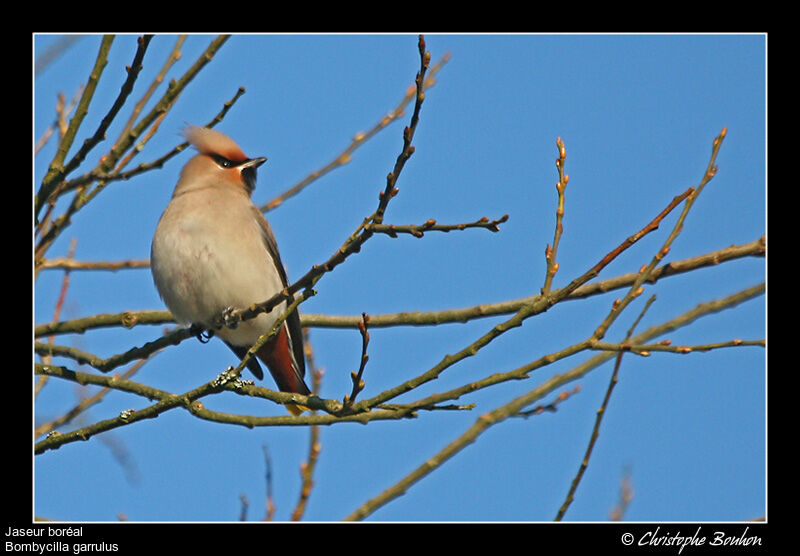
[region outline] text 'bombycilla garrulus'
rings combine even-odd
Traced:
[[[198,152],[183,168],[171,199],[159,221],[151,246],[151,271],[160,296],[178,321],[212,330],[241,358],[260,336],[268,331],[288,306],[284,301],[270,312],[238,323],[236,327],[214,329],[214,320],[229,308],[243,308],[268,299],[289,285],[270,224],[250,199],[256,180],[256,170],[267,158],[248,158],[231,138],[215,130],[191,126],[183,134]],[[257,352],[257,356],[268,368],[281,391],[308,395],[310,391],[304,381],[305,367],[299,314],[295,310],[282,325],[277,335]],[[258,379],[264,378],[261,366],[253,357],[247,366]],[[300,406],[287,404],[288,410],[296,416],[302,412]]]

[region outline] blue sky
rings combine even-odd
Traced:
[[[416,150],[398,181],[400,192],[388,206],[386,224],[457,223],[510,215],[497,234],[478,229],[413,237],[372,237],[360,252],[317,283],[318,294],[300,307],[302,312],[350,315],[439,310],[514,299],[538,293],[545,273],[544,246],[552,241],[556,202],[556,137],[566,144],[569,181],[556,287],[564,286],[658,214],[673,197],[701,180],[717,133],[729,130],[717,160],[719,171],[695,204],[667,260],[678,260],[758,239],[766,230],[766,37],[762,35],[429,35],[425,38],[434,63],[447,53],[451,56],[427,94],[414,143]],[[565,520],[604,521],[618,500],[620,477],[629,472],[635,493],[624,518],[636,521],[733,521],[757,518],[766,514],[766,356],[763,348],[749,347],[683,355],[626,356],[591,461]],[[249,156],[267,156],[253,198],[261,205],[341,153],[357,132],[369,129],[400,101],[419,66],[415,35],[234,35],[186,89],[136,161],[154,160],[177,144],[184,123],[205,124],[242,85],[247,90],[216,128],[232,136]],[[58,520],[115,521],[120,514],[134,521],[237,521],[242,493],[250,501],[249,519],[262,519],[265,493],[263,445],[271,456],[276,520],[287,519],[298,497],[300,462],[307,458],[308,430],[296,427],[247,429],[201,421],[180,409],[34,457],[33,499],[36,515]],[[583,456],[613,366],[608,362],[579,381],[582,390],[548,414],[502,422],[398,498],[368,517],[374,521],[552,521]],[[477,404],[473,411],[421,412],[417,420],[323,427],[321,451],[305,519],[336,522],[396,482],[463,433],[479,417],[593,355],[589,353],[540,369],[527,380],[507,383],[459,400]],[[358,149],[352,160],[268,214],[291,278],[326,260],[373,209],[400,148],[407,114]],[[182,153],[159,170],[111,185],[80,213],[46,255],[63,257],[76,237],[75,259],[86,261],[146,259],[155,226],[189,153]],[[520,366],[590,336],[619,293],[559,304],[506,334],[420,389],[426,395]],[[368,397],[419,374],[482,335],[505,317],[436,326],[373,329],[365,377]],[[660,281],[625,312],[605,339],[619,342],[651,293],[658,295],[638,330],[668,320],[703,302],[731,294],[766,279],[765,259],[747,258]],[[72,273],[62,318],[164,307],[146,269]],[[235,362],[226,346],[216,340],[205,345],[189,340],[149,360],[134,379],[178,394],[196,387]],[[34,78],[33,140],[52,124],[57,93],[71,97],[90,72],[101,38],[86,35]],[[760,297],[668,335],[673,343],[695,344],[766,337],[765,298]],[[325,371],[321,396],[340,399],[349,391],[349,372],[358,368],[360,337],[355,330],[311,329],[316,361]],[[118,36],[76,145],[93,132],[117,94],[135,50],[135,35]],[[163,327],[140,326],[128,331],[98,330],[56,340],[105,357],[157,338]],[[677,220],[677,210],[653,233],[606,267],[599,279],[635,271],[649,261]],[[64,412],[78,400],[76,385],[53,379],[36,400],[36,422]],[[51,320],[63,272],[40,272],[33,291],[36,324]],[[115,392],[64,431],[150,405],[146,400]],[[175,42],[175,36],[155,36],[129,104],[141,96]],[[231,394],[203,401],[215,410],[281,416],[283,408]],[[170,77],[180,76],[206,47],[212,37],[191,34]],[[56,149],[52,140],[33,160],[35,192]],[[34,59],[60,36],[36,35]],[[108,147],[104,144],[87,157],[87,170]],[[113,141],[130,110],[107,133]],[[90,371],[68,360],[56,360],[72,369]]]

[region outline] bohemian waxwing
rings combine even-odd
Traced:
[[[159,294],[177,321],[211,330],[225,342],[240,359],[286,310],[287,302],[283,302],[270,312],[238,323],[235,328],[223,327],[215,330],[212,323],[227,309],[243,308],[268,299],[289,285],[270,224],[250,199],[256,180],[256,169],[267,160],[263,157],[249,159],[231,138],[213,129],[190,126],[183,134],[198,152],[183,168],[171,199],[160,219],[151,245],[151,271]],[[282,325],[278,334],[258,351],[257,356],[268,368],[281,391],[308,395],[310,391],[304,381],[305,365],[299,314],[295,310]],[[247,366],[258,379],[263,379],[263,372],[257,360],[253,357]],[[301,406],[286,404],[289,411],[296,416],[302,412]]]

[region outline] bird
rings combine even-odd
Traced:
[[[292,295],[269,312],[237,323],[235,327],[216,327],[220,317],[236,308],[243,308],[268,299],[287,288],[288,280],[270,224],[250,198],[256,184],[257,169],[266,161],[266,157],[249,158],[230,136],[210,128],[188,125],[182,134],[197,152],[183,167],[169,203],[158,221],[151,245],[151,271],[158,293],[177,321],[219,337],[241,360],[262,334],[268,332],[293,299]],[[304,380],[305,368],[302,333],[299,315],[296,309],[283,322],[275,337],[260,348],[246,366],[259,381],[264,375],[258,360],[265,363],[280,391],[307,395],[311,393]],[[296,416],[309,408],[295,404],[286,404],[287,410]]]

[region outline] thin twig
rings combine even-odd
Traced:
[[[153,122],[170,109],[182,91],[196,75],[213,57],[217,51],[227,39],[228,35],[221,35],[212,41],[206,50],[181,78],[170,83],[164,95],[149,113],[123,137],[119,140],[101,160],[94,172],[98,174],[104,174],[110,171],[122,156]],[[70,223],[72,217],[106,187],[108,181],[100,179],[92,191],[87,192],[88,181],[75,186],[76,192],[69,206],[61,216],[53,222],[49,229],[43,234],[35,249],[34,261],[39,261],[58,236]],[[54,160],[37,195],[35,215],[39,215],[39,204],[52,196],[53,190],[66,176],[65,168]],[[59,191],[63,194],[73,186],[65,183]],[[73,120],[75,121],[82,105],[80,105]],[[131,175],[137,171],[133,170],[125,174]]]
[[[564,299],[573,291],[597,275],[600,271],[620,254],[646,235],[656,229],[663,218],[691,193],[692,187],[686,192],[674,198],[670,204],[639,232],[628,238],[605,256],[587,272],[576,278],[565,288],[535,298],[534,302],[523,306],[510,318],[500,323],[476,340],[456,353],[447,355],[435,366],[418,376],[385,391],[369,399],[356,403],[353,407],[353,411],[360,411],[388,401],[429,381],[436,379],[445,370],[467,357],[473,356],[496,338],[510,330],[519,327],[526,319],[546,311],[551,307]],[[586,340],[586,345],[576,349],[586,349],[591,340]]]
[[[264,213],[276,208],[288,199],[296,195],[312,183],[335,169],[345,165],[352,160],[352,154],[367,141],[394,121],[403,116],[405,106],[416,97],[416,85],[411,85],[400,103],[369,130],[365,132],[357,132],[348,146],[330,162],[321,168],[312,172],[298,183],[271,200],[260,208]],[[424,83],[424,89],[428,89],[435,84],[434,76],[449,59],[449,55],[447,53],[440,61],[430,67],[429,71]]]
[[[358,326],[359,332],[362,338],[362,342],[360,362],[359,368],[357,372],[351,372],[352,390],[350,394],[344,396],[343,404],[345,411],[352,406],[355,401],[357,396],[365,387],[365,383],[362,377],[366,365],[369,359],[367,351],[369,340],[369,333],[367,329],[369,321],[369,317],[366,313],[362,313],[362,319]]]
[[[40,191],[43,196],[37,196],[36,214],[38,214],[41,202],[47,201],[49,196],[62,179],[80,165],[91,150],[105,138],[106,131],[126,101],[142,68],[142,60],[153,35],[144,35],[138,39],[138,46],[131,65],[126,67],[127,77],[121,88],[117,97],[107,113],[103,118],[94,134],[86,140],[78,151],[67,164],[54,173],[48,172]],[[113,37],[107,40],[109,48]]]
[[[555,521],[561,521],[565,513],[574,499],[574,494],[586,470],[599,434],[600,425],[607,409],[612,392],[618,381],[618,374],[621,363],[623,352],[619,352],[616,359],[614,368],[602,403],[596,414],[595,423],[585,453],[578,470],[572,481],[568,492],[555,518]],[[648,299],[648,300],[627,332],[625,338],[626,343],[629,340],[636,327],[652,304],[655,300],[655,294]]]
[[[121,156],[146,129],[163,113],[169,110],[183,90],[189,84],[205,65],[211,61],[216,53],[227,40],[230,35],[218,35],[209,45],[206,49],[180,79],[171,81],[165,93],[153,109],[146,115],[123,137],[116,143],[100,166],[100,171],[107,171],[114,167]]]
[[[111,387],[106,386],[91,396],[81,399],[79,403],[59,417],[53,419],[47,423],[36,427],[34,431],[34,437],[37,438],[42,435],[47,434],[51,431],[70,422],[76,417],[84,412],[104,399],[107,394],[112,391]],[[143,359],[135,363],[124,373],[119,377],[122,379],[127,379],[134,375],[149,359]],[[42,378],[46,378],[49,375],[38,375]]]
[[[425,76],[430,64],[431,54],[425,50],[426,46],[423,35],[419,35],[418,44],[418,49],[420,56],[420,68],[415,78],[416,90],[415,104],[409,126],[404,129],[403,138],[403,147],[396,160],[393,170],[387,175],[385,188],[379,196],[379,206],[375,213],[370,219],[373,224],[382,224],[389,200],[397,194],[398,190],[395,186],[398,178],[406,163],[413,154],[415,149],[412,144],[419,118],[420,111],[425,97],[424,88]]]
[[[273,491],[272,470],[272,464],[268,449],[266,444],[262,444],[262,449],[264,457],[265,469],[265,484],[266,488],[265,507],[265,516],[264,521],[273,521],[275,510]]]
[[[346,522],[361,520],[404,493],[413,485],[438,468],[466,447],[474,442],[487,429],[501,422],[560,387],[577,380],[615,355],[608,353],[601,353],[569,371],[555,375],[527,393],[496,409],[483,415],[468,429],[461,435],[402,479],[375,497],[367,501],[345,518]],[[755,296],[763,294],[765,287],[763,283],[717,300],[699,304],[693,309],[659,325],[652,327],[632,338],[633,342],[643,342],[690,324],[699,318],[719,311],[731,308]],[[529,372],[528,365],[517,370],[517,374]],[[540,359],[530,365],[535,366]]]
[[[108,387],[159,401],[142,409],[122,411],[117,417],[108,419],[65,433],[53,431],[44,439],[34,445],[34,454],[40,454],[72,442],[88,440],[95,435],[146,419],[150,419],[177,407],[183,408],[198,418],[218,423],[233,424],[246,427],[327,425],[343,422],[353,422],[365,424],[372,421],[401,419],[415,416],[414,411],[406,409],[379,409],[364,413],[341,416],[335,414],[341,410],[341,403],[335,400],[324,400],[317,397],[275,391],[249,384],[244,381],[230,380],[230,372],[225,372],[213,380],[181,394],[174,394],[122,378],[75,371],[61,366],[36,364],[34,368],[35,374],[53,376],[83,384],[94,384]],[[325,411],[326,415],[266,417],[230,414],[206,409],[199,399],[225,391],[247,396],[255,396],[283,404],[291,403]]]
[[[309,432],[309,451],[307,460],[300,465],[301,485],[298,501],[291,515],[291,521],[298,521],[302,519],[314,484],[313,475],[321,451],[320,432],[320,425],[311,425]],[[303,329],[304,340],[303,344],[308,368],[312,377],[312,394],[318,396],[320,392],[323,370],[317,367],[314,356],[314,352],[308,329]],[[312,415],[316,415],[316,411],[312,410]]]
[[[367,217],[363,221],[336,252],[322,265],[315,265],[292,285],[263,302],[256,303],[247,308],[240,308],[230,313],[228,322],[233,323],[254,318],[263,313],[268,313],[281,303],[289,299],[292,294],[302,289],[311,289],[323,275],[331,271],[351,255],[360,251],[361,247],[375,233],[366,228],[370,224],[382,224],[384,213],[389,202],[399,191],[395,186],[405,164],[414,152],[414,148],[411,143],[419,120],[419,114],[424,100],[423,83],[430,61],[430,53],[425,51],[424,37],[420,34],[418,42],[420,57],[420,68],[416,77],[416,97],[414,109],[410,123],[403,131],[403,147],[397,157],[392,171],[387,175],[385,188],[380,192],[378,206],[375,212]]]
[[[119,143],[125,135],[129,132],[141,111],[157,88],[163,81],[167,73],[174,63],[180,59],[181,55],[180,48],[188,35],[179,35],[164,64],[153,80],[149,87],[135,105],[126,123],[114,144]]]
[[[47,259],[42,261],[37,270],[49,270],[53,269],[68,270],[96,270],[111,271],[115,272],[124,269],[134,269],[149,268],[150,264],[150,260],[130,260],[114,262],[99,262],[77,261],[68,257],[57,257],[59,258]]]
[[[530,409],[520,411],[516,414],[512,416],[526,418],[546,412],[556,412],[558,405],[562,403],[574,395],[581,391],[580,385],[576,385],[572,390],[566,390],[560,393],[555,400],[546,404],[540,404]]]
[[[72,46],[72,45],[83,37],[80,35],[66,35],[59,38],[50,45],[40,54],[36,58],[34,62],[35,69],[34,74],[35,77],[41,73],[52,63]]]
[[[525,370],[526,374],[539,367],[587,349],[592,343],[601,339],[605,332],[631,300],[641,294],[641,284],[648,278],[649,274],[668,252],[671,244],[680,233],[684,221],[694,201],[716,172],[715,160],[726,132],[724,128],[713,143],[711,157],[704,176],[697,189],[691,188],[681,195],[675,197],[668,207],[639,232],[630,237],[607,255],[588,272],[572,281],[565,290],[596,274],[620,253],[651,231],[657,228],[662,219],[683,199],[687,199],[684,209],[664,243],[648,265],[644,267],[622,301],[616,300],[609,314],[590,337],[559,352],[539,359],[530,364],[530,368]],[[563,375],[556,375],[542,385],[487,414],[482,415],[464,434],[395,485],[354,512],[346,519],[361,519],[379,507],[403,493],[413,484],[436,469],[463,449],[487,429],[513,415],[543,396],[542,389],[546,384],[551,389],[563,383]],[[440,364],[422,375],[371,399],[359,403],[368,407],[377,400],[384,401],[439,376],[440,371],[463,358],[475,354],[478,350],[511,327],[519,326],[526,316],[526,312],[532,313],[536,310],[523,308],[511,319],[500,325],[454,356],[447,355]],[[554,304],[559,299],[551,299]]]
[[[121,412],[118,417],[106,420],[66,433],[53,433],[35,444],[35,453],[39,454],[79,440],[87,440],[97,434],[153,417],[176,407],[184,408],[199,418],[219,423],[234,424],[245,427],[327,425],[344,422],[355,422],[365,424],[372,421],[395,420],[414,416],[417,409],[430,405],[430,400],[421,400],[413,404],[401,405],[343,416],[336,415],[341,409],[341,402],[275,391],[234,381],[222,382],[215,379],[183,394],[177,395],[117,377],[78,372],[61,367],[35,364],[34,369],[37,375],[44,374],[74,381],[80,384],[93,384],[109,387],[159,401],[141,410]],[[228,414],[205,409],[199,399],[223,390],[246,396],[256,396],[283,404],[292,403],[326,411],[328,415],[264,417]],[[703,316],[727,309],[764,293],[766,286],[762,283],[727,297],[712,302],[704,303],[666,323],[652,327],[631,340],[641,343],[688,325]],[[516,412],[567,383],[576,380],[614,356],[613,352],[603,352],[568,372],[553,377],[509,407]],[[558,359],[549,355],[520,368],[493,376],[506,375],[505,380],[516,380],[536,369]],[[476,389],[471,387],[464,391],[443,395],[441,399],[454,399]],[[498,413],[490,421],[500,417]]]
[[[59,145],[39,190],[35,197],[34,212],[34,217],[37,218],[41,208],[53,192],[66,173],[64,163],[67,153],[72,145],[76,134],[85,116],[88,112],[88,107],[96,89],[97,84],[107,63],[108,52],[114,39],[113,35],[105,35],[102,40],[98,55],[80,100],[66,132]]]
[[[62,175],[67,175],[81,164],[91,149],[105,139],[106,131],[115,118],[130,94],[142,68],[142,61],[153,35],[143,35],[137,39],[138,46],[131,65],[126,67],[127,77],[121,88],[117,97],[109,110],[102,120],[94,134],[86,141],[65,167]]]
[[[522,306],[539,302],[544,296],[538,295],[495,303],[488,303],[462,308],[423,312],[407,312],[370,315],[370,328],[380,328],[398,326],[423,326],[457,322],[467,322],[475,319],[516,313]],[[121,326],[128,328],[142,324],[161,325],[175,322],[170,312],[163,310],[145,310],[87,316],[67,321],[37,325],[34,329],[35,338],[52,334],[83,333],[91,329]],[[713,266],[747,257],[764,257],[766,248],[764,236],[747,244],[733,246],[656,267],[647,279],[647,283],[654,284],[660,279],[678,275],[709,266]],[[639,272],[623,274],[613,278],[582,285],[572,291],[564,300],[577,300],[628,287],[639,277]],[[302,325],[306,327],[335,328],[355,328],[361,319],[361,315],[330,315],[305,313],[301,315]],[[553,290],[552,295],[560,295],[558,290]]]
[[[766,347],[766,339],[750,340],[734,339],[714,343],[691,345],[677,345],[673,346],[669,340],[665,340],[656,344],[633,344],[626,342],[617,344],[602,342],[593,342],[591,346],[592,350],[618,352],[622,353],[629,352],[636,355],[647,356],[654,352],[664,352],[682,354],[686,354],[698,352],[706,352],[722,348],[749,346]]]
[[[424,232],[431,231],[445,232],[458,231],[473,228],[480,228],[495,232],[499,231],[499,225],[508,220],[508,214],[498,219],[490,220],[485,216],[474,222],[454,224],[436,224],[435,220],[431,219],[420,225],[402,225],[368,224],[363,228],[371,232],[384,234],[394,238],[399,234],[407,234],[422,238]],[[123,269],[134,269],[149,268],[150,260],[130,260],[114,262],[100,262],[78,261],[62,257],[50,259],[43,259],[37,266],[37,271],[55,269],[116,271]]]
[[[34,342],[34,352],[41,356],[58,356],[67,357],[74,360],[80,364],[88,364],[103,373],[107,373],[122,365],[138,359],[146,359],[165,347],[178,344],[184,340],[196,336],[189,328],[179,328],[139,347],[132,348],[122,353],[113,355],[107,358],[103,358],[83,351],[73,347]]]
[[[632,300],[641,293],[641,286],[648,280],[651,273],[669,252],[672,244],[681,232],[683,227],[683,223],[697,198],[717,172],[716,158],[728,130],[724,127],[712,143],[712,152],[705,172],[697,188],[690,188],[684,207],[675,225],[660,249],[652,258],[649,264],[642,268],[638,277],[630,287],[628,293],[620,300],[615,301],[608,315],[598,327],[593,335],[596,340],[602,339],[610,326]],[[648,228],[654,225],[658,227],[660,220],[649,223]],[[678,201],[680,197],[676,197],[673,202]]]
[[[552,247],[548,244],[545,249],[546,269],[544,284],[541,290],[542,295],[547,295],[550,291],[553,279],[558,270],[557,253],[563,231],[563,218],[565,211],[565,191],[569,180],[569,176],[565,174],[564,169],[566,153],[565,147],[560,137],[558,137],[556,142],[559,154],[556,163],[559,178],[556,187],[558,194],[558,200],[557,204],[554,237]]]
[[[116,171],[112,172],[104,172],[96,168],[82,176],[72,179],[65,183],[64,190],[74,189],[97,180],[101,180],[107,183],[112,181],[127,180],[137,175],[150,170],[162,168],[166,162],[190,146],[188,141],[184,141],[173,148],[168,152],[161,156],[151,162],[142,163],[138,166],[130,170],[123,172]],[[221,111],[209,122],[204,127],[213,127],[221,121],[233,105],[245,92],[244,87],[239,87],[233,97],[223,104]]]
[[[621,479],[620,480],[620,494],[618,503],[609,513],[609,519],[612,521],[621,521],[634,496],[631,474],[629,470],[625,470]]]
[[[66,117],[70,114],[76,105],[85,86],[80,85],[77,90],[70,103],[64,106],[64,97],[63,93],[58,93],[56,111],[56,119],[45,131],[35,145],[34,154],[37,154],[46,144],[53,135],[57,128],[61,139],[66,132],[66,126],[61,124],[66,121]]]
[[[454,224],[437,224],[436,220],[430,219],[420,225],[395,225],[377,224],[371,223],[364,226],[365,230],[377,233],[382,233],[394,238],[399,234],[409,234],[421,239],[426,231],[435,231],[442,232],[459,231],[471,228],[482,228],[494,232],[499,232],[499,224],[506,222],[509,217],[508,213],[498,219],[491,220],[487,217],[483,217],[474,222]]]
[[[286,309],[276,320],[269,330],[260,336],[253,346],[249,348],[238,365],[233,371],[233,376],[238,377],[248,363],[264,345],[277,335],[284,322],[292,312],[296,311],[298,306],[306,300],[316,294],[316,291],[312,289],[306,289],[289,304]]]
[[[58,322],[60,318],[61,313],[64,303],[70,280],[70,271],[66,270],[62,278],[62,283],[58,299],[55,306],[52,322]],[[36,397],[47,382],[47,376],[41,376],[37,381],[34,390],[34,397]],[[74,237],[70,243],[67,258],[70,261],[74,255],[77,241]],[[55,336],[51,335],[48,339],[47,344],[52,345],[55,340]],[[50,364],[50,356],[46,356],[42,359],[45,364]]]

